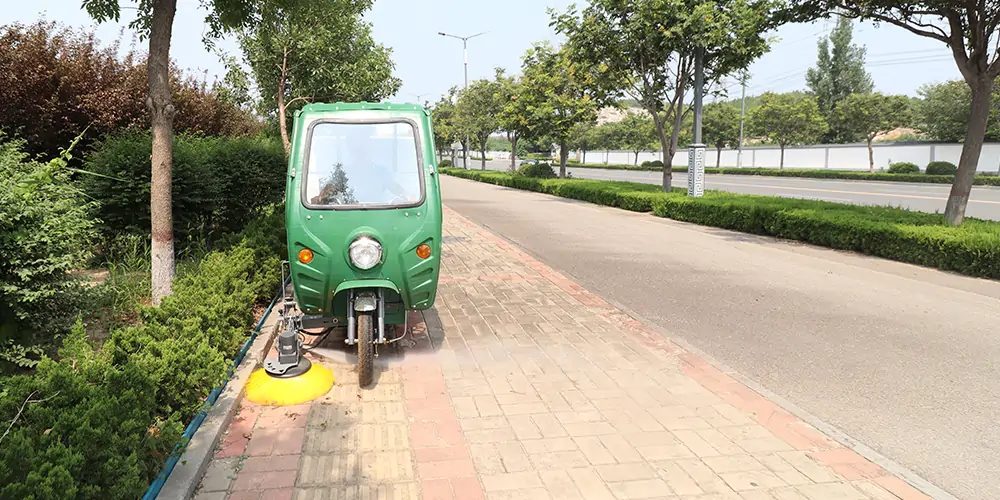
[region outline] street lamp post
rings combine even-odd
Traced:
[[[467,89],[468,85],[468,58],[467,43],[469,39],[479,36],[486,32],[481,32],[476,34],[464,37],[450,34],[443,32],[437,33],[442,36],[454,38],[462,40],[463,44],[464,74],[464,89]],[[468,144],[469,140],[468,135],[466,135],[463,150],[463,167],[468,169]]]
[[[698,197],[702,196],[704,191],[704,168],[705,146],[702,142],[702,114],[704,87],[704,47],[698,46],[695,51],[694,110],[694,119],[693,142],[689,147],[688,190],[688,196]]]
[[[744,139],[744,128],[745,104],[746,86],[748,75],[744,72],[741,76],[741,84],[742,88],[741,95],[741,106],[740,125],[739,138],[737,162],[737,168],[742,168],[743,143]]]

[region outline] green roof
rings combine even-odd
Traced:
[[[377,102],[335,102],[333,103],[310,103],[303,107],[301,111],[323,111],[346,110],[403,110],[416,111],[428,113],[423,107],[417,104],[407,103]]]

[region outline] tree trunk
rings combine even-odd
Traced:
[[[510,135],[511,147],[511,157],[510,161],[511,165],[510,167],[511,171],[516,171],[516,148],[518,139],[518,135],[516,133]]]
[[[586,164],[586,155],[587,151],[588,150],[584,149],[582,151],[582,164]]]
[[[780,148],[780,153],[779,170],[783,170],[783,161],[784,157],[785,145],[781,143]]]
[[[469,168],[468,161],[469,163],[468,145],[468,141],[464,140],[462,142],[463,164],[463,168],[468,170]]]
[[[481,170],[486,170],[487,157],[486,153],[488,141],[483,141],[481,144]]]
[[[638,166],[638,154],[641,152],[638,150],[634,150],[634,166]]]
[[[666,145],[663,157],[664,169],[664,175],[663,188],[665,192],[669,192],[672,188],[672,164],[673,158],[678,146],[680,129],[683,121],[683,117],[684,87],[682,78],[680,87],[677,91],[676,102],[674,109],[674,121],[669,143]],[[694,174],[689,171],[688,175]]]
[[[971,113],[958,167],[945,209],[945,217],[949,225],[958,226],[962,224],[976,173],[986,131],[988,124],[992,93],[994,83],[992,79],[984,75],[972,87],[972,94]]]
[[[287,107],[284,101],[285,93],[285,85],[287,77],[287,56],[289,52],[286,46],[284,50],[280,78],[279,76],[278,89],[276,95],[280,133],[286,157],[290,154],[290,141],[287,129],[287,114],[286,116]]]
[[[721,164],[721,146],[717,144],[716,146],[717,148],[717,163],[716,168],[719,169]]]
[[[651,110],[647,110],[651,114],[661,146],[661,160],[663,164],[662,169],[662,188],[664,192],[670,192],[672,189],[672,152],[668,153],[670,146],[670,140],[667,135],[664,122],[666,118],[661,119],[658,112]]]
[[[868,153],[870,168],[870,173],[874,171],[874,167],[873,150],[872,143],[873,137],[871,136],[866,137],[867,141],[867,145]]]
[[[150,203],[151,213],[151,288],[153,305],[158,305],[163,298],[170,295],[175,271],[172,219],[172,155],[173,121],[175,109],[171,101],[171,91],[169,81],[169,53],[173,22],[176,9],[176,0],[157,0],[153,3],[149,39],[149,50],[147,62],[148,89],[147,106],[150,110],[152,135]]]
[[[566,140],[564,139],[559,142],[560,150],[560,167],[559,178],[566,178],[566,169],[568,154],[569,152],[566,146]]]

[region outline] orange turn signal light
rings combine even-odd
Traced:
[[[423,242],[422,244],[418,245],[416,249],[416,253],[419,258],[424,259],[430,257],[431,253],[431,247]]]
[[[298,258],[301,263],[305,264],[309,264],[313,260],[314,256],[313,252],[307,248],[302,248],[298,253]]]

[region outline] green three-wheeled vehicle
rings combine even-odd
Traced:
[[[285,299],[283,310],[285,326],[277,341],[278,356],[267,360],[264,368],[272,377],[294,377],[310,369],[310,361],[303,356],[300,334],[303,330],[342,331],[346,345],[357,345],[357,369],[360,386],[372,383],[374,360],[378,347],[400,340],[406,333],[408,311],[429,309],[434,304],[439,277],[442,233],[442,208],[430,113],[418,105],[379,103],[308,104],[295,115],[286,189],[286,219],[289,260],[285,271],[290,277],[293,293]]]

